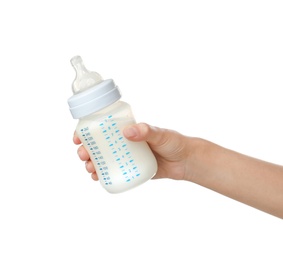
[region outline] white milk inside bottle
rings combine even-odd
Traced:
[[[120,100],[121,96],[119,89],[112,79],[103,80],[98,73],[89,71],[86,69],[80,56],[77,56],[71,59],[71,63],[76,71],[76,77],[73,83],[73,91],[74,95],[68,99],[70,110],[73,117],[79,120],[76,131],[81,141],[88,152],[97,172],[101,184],[109,193],[117,193],[125,191],[137,186],[145,182],[153,177],[157,170],[157,162],[151,150],[146,142],[132,142],[126,139],[123,135],[123,128],[136,123],[129,104]]]

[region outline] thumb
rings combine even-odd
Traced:
[[[145,141],[149,143],[151,145],[160,145],[160,143],[164,136],[164,132],[163,129],[149,125],[145,123],[139,123],[139,124],[128,126],[124,128],[123,133],[126,138],[132,141]]]

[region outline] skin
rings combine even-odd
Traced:
[[[158,171],[154,178],[167,178],[192,182],[212,190],[265,212],[283,219],[283,166],[278,165],[256,159],[225,148],[211,142],[203,139],[185,136],[175,131],[154,127],[144,123],[133,125],[124,129],[123,133],[126,138],[133,142],[146,141],[155,155],[158,163]],[[93,180],[98,180],[97,174],[88,154],[75,133],[73,140],[75,144],[80,145],[78,152],[79,158],[86,163],[86,169],[91,175]]]

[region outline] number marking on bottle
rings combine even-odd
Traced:
[[[110,176],[109,178],[109,173],[107,165],[105,165],[106,163],[104,158],[99,148],[99,147],[94,139],[91,135],[89,128],[90,127],[86,127],[81,129],[81,134],[84,139],[87,143],[87,147],[90,151],[90,152],[96,163],[98,167],[98,169],[102,176],[102,180],[103,180],[105,185],[112,185],[112,182]]]

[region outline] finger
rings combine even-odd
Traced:
[[[93,163],[89,160],[90,161],[86,161],[86,169],[90,174],[91,172],[91,176],[93,180],[98,181],[98,176],[94,167]]]
[[[90,157],[88,153],[82,144],[78,149],[77,151],[79,158],[83,161],[87,161],[91,158]]]
[[[95,168],[93,164],[89,159],[88,162],[87,160],[85,164],[86,170],[90,173],[94,173],[95,172]]]
[[[79,138],[76,133],[77,132],[74,132],[73,141],[75,144],[80,144],[81,142]]]
[[[96,172],[93,172],[91,175],[91,176],[94,181],[98,181],[99,180],[98,176]]]

